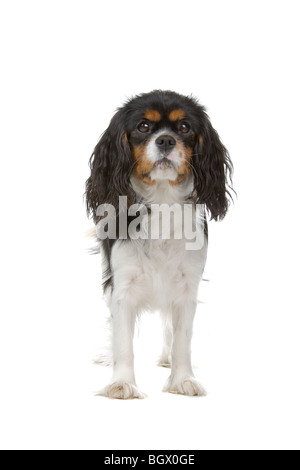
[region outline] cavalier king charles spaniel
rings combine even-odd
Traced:
[[[193,324],[198,302],[198,289],[206,262],[208,237],[206,215],[215,220],[222,219],[226,215],[231,197],[232,164],[228,153],[214,129],[204,108],[194,98],[167,91],[155,91],[136,96],[119,109],[95,148],[90,161],[91,174],[86,183],[86,197],[88,213],[93,215],[103,256],[104,289],[111,314],[113,361],[113,374],[110,384],[101,391],[100,395],[118,399],[145,398],[135,382],[133,342],[136,318],[144,311],[159,311],[163,322],[164,342],[159,364],[172,369],[163,391],[191,396],[205,396],[205,390],[195,378],[191,361],[191,345]]]

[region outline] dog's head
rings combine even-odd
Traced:
[[[186,97],[170,91],[156,91],[140,95],[132,99],[115,114],[108,128],[96,146],[90,161],[91,175],[87,182],[87,190],[86,194],[88,211],[93,213],[95,218],[97,207],[101,204],[108,203],[118,207],[118,196],[127,196],[129,205],[135,202],[135,193],[131,184],[132,178],[137,178],[142,185],[154,187],[161,180],[167,180],[171,186],[179,186],[189,179],[193,181],[193,198],[196,203],[205,204],[213,219],[223,218],[227,212],[230,195],[228,182],[231,178],[232,166],[228,153],[217,133],[213,128],[203,106],[199,105],[194,98]]]

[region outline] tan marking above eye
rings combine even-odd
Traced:
[[[183,120],[185,118],[185,114],[183,110],[181,109],[175,109],[177,110],[173,110],[169,115],[169,120],[174,122],[177,121]]]
[[[161,115],[158,111],[154,110],[147,110],[144,115],[145,118],[153,122],[159,122],[161,119]]]

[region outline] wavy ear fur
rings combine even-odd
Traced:
[[[232,197],[230,193],[231,188],[233,167],[227,150],[222,143],[217,133],[207,117],[204,129],[201,136],[198,140],[195,147],[195,154],[193,157],[192,164],[195,184],[194,191],[196,202],[200,204],[205,204],[207,209],[211,215],[211,219],[218,220],[224,218],[227,212]]]
[[[134,203],[135,198],[135,194],[130,183],[130,177],[133,165],[133,160],[124,127],[122,121],[122,111],[118,111],[111,121],[110,125],[101,138],[95,148],[90,160],[90,164],[91,174],[86,183],[86,201],[88,214],[92,214],[95,221],[99,221],[96,215],[97,209],[101,204],[112,204],[118,211],[119,203],[119,196],[127,196],[129,205]]]

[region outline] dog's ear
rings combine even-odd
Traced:
[[[227,150],[222,143],[217,133],[211,124],[207,115],[205,113],[205,125],[200,135],[197,140],[195,148],[195,153],[192,160],[192,165],[194,176],[194,193],[197,204],[204,204],[211,215],[211,219],[218,220],[224,218],[227,212],[232,197],[230,192],[231,188],[233,167]]]
[[[96,146],[90,160],[90,165],[91,173],[86,183],[86,201],[88,214],[92,214],[95,221],[98,221],[96,214],[98,207],[103,204],[112,204],[119,212],[119,196],[127,196],[129,205],[134,203],[135,194],[131,185],[130,180],[131,173],[133,166],[133,160],[125,129],[125,125],[121,110],[119,110],[113,118],[108,128],[105,132]]]

